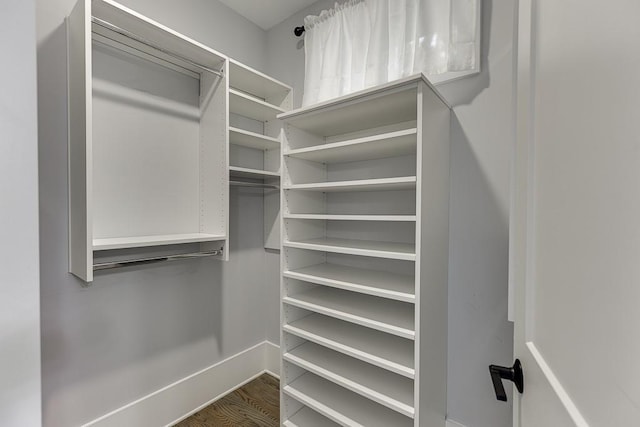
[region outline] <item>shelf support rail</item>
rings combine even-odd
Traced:
[[[184,62],[192,66],[203,70],[213,74],[221,78],[224,76],[224,69],[216,70],[188,59],[178,54],[161,47],[147,40],[132,33],[113,24],[96,17],[91,16],[92,23],[140,43],[152,48],[164,54]],[[118,40],[110,39],[116,42],[120,42]],[[128,46],[137,50],[134,46]],[[148,54],[148,52],[142,52]]]
[[[193,253],[171,255],[129,260],[113,261],[101,263],[97,263],[93,265],[93,270],[98,271],[131,266],[142,265],[171,261],[188,259],[201,258],[213,256],[222,255],[222,249],[210,251]]]

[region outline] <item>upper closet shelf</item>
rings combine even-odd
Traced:
[[[280,174],[278,172],[274,172],[256,169],[244,168],[245,167],[230,166],[229,168],[231,177],[236,177],[254,179],[275,178],[279,178]]]
[[[414,244],[362,240],[358,240],[335,238],[318,238],[298,241],[285,241],[282,246],[287,247],[353,255],[376,257],[381,258],[415,261],[415,248]]]
[[[229,91],[229,96],[230,112],[236,114],[252,119],[263,122],[276,119],[277,115],[285,111],[284,109],[256,98],[234,89],[230,88]]]
[[[170,62],[197,73],[204,71],[199,65],[215,71],[220,71],[225,63],[225,56],[206,46],[175,31],[136,12],[111,0],[91,0],[91,16],[96,25],[93,25],[94,31],[113,38],[118,42],[128,46],[136,50],[151,54],[159,59]],[[110,30],[99,24],[104,22],[111,24]],[[150,44],[159,47],[153,49]]]
[[[425,82],[447,107],[447,102],[431,84],[424,75],[420,74],[408,78],[397,80],[388,84],[364,90],[328,101],[301,108],[279,115],[278,118],[295,127],[322,136],[332,136],[404,122],[417,120],[417,99],[419,82]]]
[[[283,153],[288,156],[317,162],[334,163],[344,163],[354,161],[370,160],[414,154],[416,151],[416,137],[417,133],[416,128],[412,128],[403,130],[322,145],[291,150]]]
[[[234,145],[238,145],[261,150],[275,149],[280,148],[281,144],[279,140],[275,138],[233,127],[229,127],[229,142]]]
[[[291,92],[292,88],[262,73],[232,59],[229,58],[230,86],[244,92],[252,94],[272,104],[279,105],[286,96]]]
[[[385,191],[392,190],[415,189],[416,185],[416,176],[410,176],[408,177],[399,177],[359,180],[326,182],[299,184],[291,184],[284,187],[285,190],[303,190],[310,191],[333,192],[364,191]]]
[[[147,236],[122,237],[112,238],[93,239],[93,250],[107,250],[127,248],[144,247],[167,245],[176,244],[205,242],[214,241],[225,240],[227,236],[202,233],[185,233],[183,234],[157,235]]]

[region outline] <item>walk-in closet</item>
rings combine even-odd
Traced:
[[[640,6],[626,0],[570,2],[543,0],[1,0],[0,5],[0,46],[5,61],[0,77],[0,426],[15,427],[602,427],[640,424],[637,360],[640,356],[637,266],[640,162],[636,131],[640,62],[636,19]]]

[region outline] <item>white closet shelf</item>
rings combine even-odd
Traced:
[[[281,108],[256,98],[234,89],[229,88],[229,112],[259,121],[263,122],[275,119],[278,114],[286,111]]]
[[[417,132],[416,128],[402,130],[376,135],[322,145],[291,150],[284,153],[287,156],[318,162],[331,163],[343,163],[355,161],[369,160],[415,154],[416,152],[416,142]]]
[[[332,136],[414,120],[417,118],[417,89],[420,82],[424,82],[441,99],[444,104],[448,105],[444,99],[423,74],[418,74],[383,85],[367,89],[327,101],[298,109],[279,115],[278,118],[295,127],[322,136]]]
[[[415,245],[406,243],[385,242],[334,238],[318,238],[314,239],[295,241],[285,240],[282,246],[287,247],[312,250],[336,253],[365,256],[392,259],[415,261]]]
[[[91,16],[107,22],[136,35],[143,40],[151,41],[168,52],[179,53],[181,57],[193,62],[204,65],[212,69],[219,70],[225,64],[225,56],[206,46],[136,12],[111,0],[93,0],[91,4]],[[162,59],[167,59],[171,62],[176,61],[162,52],[148,47],[131,39],[121,37],[117,37],[119,41],[135,48],[151,52]],[[193,68],[188,64],[179,60],[180,65],[186,68]],[[195,67],[196,72],[201,71]]]
[[[250,178],[257,179],[272,178],[276,178],[281,176],[278,172],[274,172],[256,169],[247,168],[235,166],[230,166],[229,169],[231,177]]]
[[[393,222],[416,222],[416,215],[347,215],[325,214],[285,214],[283,217],[287,219],[323,220],[346,221],[370,221]]]
[[[412,304],[365,295],[329,287],[320,286],[311,290],[284,297],[282,301],[287,304],[338,319],[412,340],[415,339],[414,308]]]
[[[414,362],[414,348],[413,341],[318,314],[313,314],[291,323],[284,324],[283,331],[371,364],[411,379],[415,377]]]
[[[305,373],[283,389],[284,393],[322,414],[328,418],[345,426],[392,427],[408,427],[413,425],[412,419],[390,410],[380,405],[319,377],[310,373]]]
[[[289,184],[284,187],[285,190],[302,190],[309,191],[332,192],[365,191],[387,191],[391,190],[416,189],[416,176],[409,176],[407,177],[382,178],[372,179],[326,182],[301,184]]]
[[[339,427],[340,425],[332,421],[313,410],[307,407],[304,407],[296,413],[289,419],[283,422],[283,427]]]
[[[230,144],[243,146],[256,149],[262,150],[275,149],[280,148],[281,145],[278,139],[256,133],[233,127],[229,127],[229,140]]]
[[[275,97],[279,97],[284,98],[293,88],[280,82],[262,73],[232,59],[229,59],[229,66],[230,86],[264,99]]]
[[[414,382],[406,378],[310,342],[306,342],[283,355],[283,359],[300,367],[316,375],[363,396],[404,415],[413,418],[415,414],[413,405],[414,395]]]
[[[176,244],[204,242],[225,240],[227,236],[202,233],[186,233],[182,234],[157,235],[143,236],[122,237],[112,238],[105,238],[93,239],[93,251],[117,249],[156,246]]]
[[[295,279],[379,297],[412,303],[415,303],[415,278],[411,275],[403,275],[386,272],[325,263],[283,272],[284,277]]]

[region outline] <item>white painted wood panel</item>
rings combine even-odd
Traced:
[[[308,373],[303,375],[284,388],[285,393],[340,424],[348,426],[377,427],[387,427],[392,426],[397,427],[412,426],[414,422],[411,418],[401,415],[367,399],[359,396],[343,388],[312,374]]]
[[[344,266],[335,264],[324,263],[297,269],[283,271],[283,277],[301,280],[326,286],[330,286],[360,293],[407,302],[415,302],[415,294],[414,277],[410,275],[404,275],[368,269]]]
[[[229,142],[233,144],[261,150],[274,149],[280,148],[280,142],[278,139],[234,127],[229,127]]]
[[[288,247],[354,255],[367,256],[411,261],[415,260],[415,249],[414,244],[389,242],[371,241],[358,240],[334,238],[317,238],[297,241],[287,241],[283,242],[284,247]]]
[[[234,89],[229,89],[230,112],[236,114],[259,121],[264,122],[270,120],[274,120],[278,114],[285,111],[281,108],[273,105]]]
[[[285,151],[285,156],[294,157],[317,162],[336,163],[376,159],[391,157],[408,155],[416,152],[416,129],[414,128],[344,141],[326,144],[321,146],[315,146]]]
[[[370,221],[393,222],[416,222],[416,215],[354,215],[308,214],[285,214],[283,218],[286,219],[298,219],[319,220],[342,221]]]
[[[415,188],[416,177],[398,177],[396,178],[386,178],[343,181],[314,183],[302,184],[291,184],[284,187],[285,190],[298,190],[328,192],[334,192],[373,191],[384,191],[410,189]]]
[[[284,325],[283,330],[287,332],[374,365],[409,378],[414,377],[413,342],[409,340],[317,314],[314,314]]]
[[[284,354],[283,357],[285,361],[295,364],[327,380],[335,383],[371,400],[409,417],[414,417],[413,396],[413,381],[405,377],[395,374],[313,343],[307,342]]]
[[[254,169],[236,166],[229,166],[230,176],[235,177],[258,179],[271,178],[280,176],[279,172],[273,172],[264,170]]]
[[[207,242],[225,240],[227,235],[215,235],[203,233],[188,233],[186,234],[158,235],[146,236],[140,236],[94,239],[93,242],[93,250],[107,250],[127,248],[146,247],[166,245],[202,242]]]
[[[293,88],[280,82],[267,75],[249,67],[237,61],[230,59],[229,66],[230,86],[239,90],[253,95],[264,100],[268,100],[275,105],[281,106],[281,104],[289,94]]]
[[[284,303],[360,325],[409,339],[415,339],[413,306],[412,304],[359,294],[334,288],[321,286],[308,291],[283,297]]]

